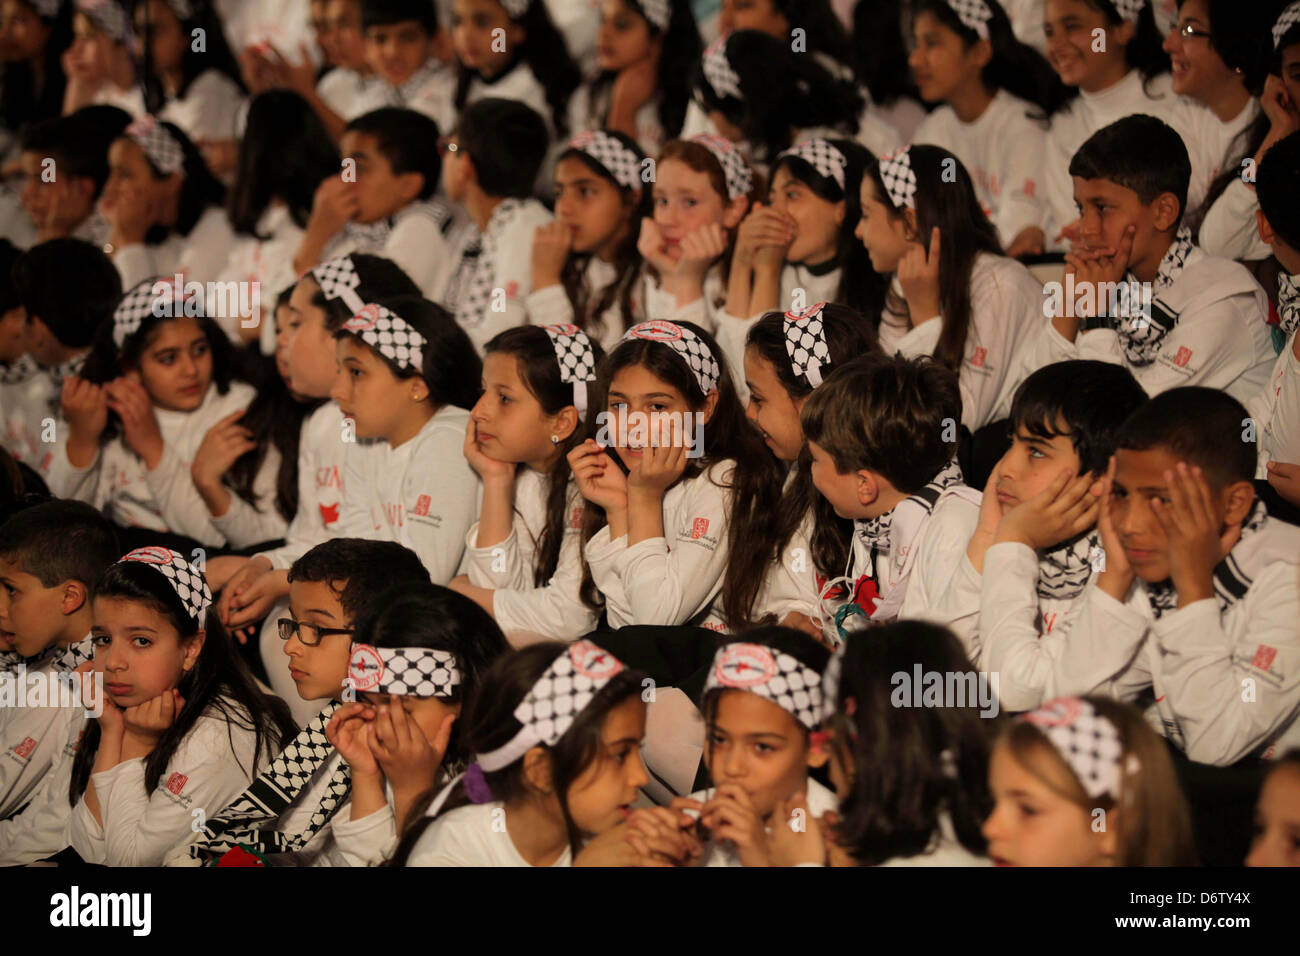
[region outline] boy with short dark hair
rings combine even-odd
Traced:
[[[429,117],[408,109],[388,107],[369,112],[347,123],[341,143],[345,166],[339,175],[330,175],[316,191],[312,212],[292,264],[299,274],[324,261],[357,251],[390,259],[407,273],[426,297],[433,297],[445,283],[448,255],[443,231],[450,226],[451,216],[447,205],[434,198],[441,171],[438,127]]]
[[[1092,487],[1106,472],[1119,428],[1147,397],[1127,369],[1107,362],[1077,360],[1051,364],[1030,375],[1015,392],[1010,415],[1011,447],[994,468],[984,492],[980,522],[952,585],[954,589],[972,588],[979,594],[979,657],[972,659],[986,671],[999,674],[999,696],[1006,709],[1023,712],[1040,706],[1052,661],[1068,635],[1070,620],[1091,577],[1102,565],[1099,534],[1096,530],[1097,500]]]
[[[450,58],[450,41],[445,33],[440,33],[436,5],[432,0],[362,0],[361,22],[366,58],[376,78],[357,105],[361,111],[387,106],[401,106],[418,111],[430,117],[443,129],[450,129],[455,121],[454,97],[457,79],[454,67],[439,57],[440,52]]]
[[[956,375],[929,359],[869,354],[836,368],[806,400],[800,417],[812,460],[812,481],[840,517],[854,519],[849,598],[872,623],[901,618],[921,618],[970,630],[978,612],[977,601],[953,602],[948,587],[978,521],[980,495],[965,485],[955,457],[962,403]]]
[[[1300,741],[1300,629],[1300,528],[1270,518],[1253,487],[1256,452],[1245,409],[1234,398],[1213,389],[1193,387],[1165,391],[1139,408],[1121,427],[1111,467],[1102,485],[1099,524],[1106,565],[1090,585],[1044,693],[1053,696],[1104,692],[1131,702],[1149,687],[1155,697],[1147,718],[1194,762],[1226,766],[1249,756],[1271,757]]]
[[[33,506],[11,517],[0,529],[0,632],[28,664],[0,677],[12,692],[0,694],[0,865],[20,865],[55,854],[67,844],[62,835],[73,809],[68,797],[72,758],[88,717],[86,701],[71,693],[55,695],[56,681],[93,657],[91,590],[100,573],[120,557],[115,529],[99,512],[84,503],[54,500]],[[31,698],[34,685],[43,688],[42,700]]]
[[[447,145],[445,183],[448,197],[464,206],[475,228],[466,230],[454,253],[446,291],[437,299],[454,315],[481,353],[487,341],[503,330],[527,323],[526,299],[532,287],[532,246],[536,228],[553,220],[551,214],[530,195],[548,149],[548,135],[543,117],[518,101],[486,97],[469,105],[462,114],[456,134]]]
[[[1037,341],[1030,368],[1070,358],[1098,359],[1126,366],[1150,396],[1178,386],[1197,385],[1223,389],[1244,402],[1264,384],[1273,355],[1266,323],[1267,299],[1250,273],[1238,263],[1204,254],[1183,222],[1191,167],[1184,141],[1172,128],[1152,116],[1130,115],[1096,132],[1076,151],[1069,168],[1081,217],[1069,228],[1073,249],[1066,257],[1065,295],[1055,304],[1050,333]]]

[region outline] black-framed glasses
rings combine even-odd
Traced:
[[[338,628],[324,627],[306,622],[300,622],[290,618],[280,618],[277,623],[279,637],[286,642],[292,637],[297,637],[300,642],[306,646],[318,646],[323,638],[334,635],[351,634],[355,632],[355,628]]]

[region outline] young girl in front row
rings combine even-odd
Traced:
[[[489,670],[465,720],[465,740],[475,762],[437,796],[423,820],[407,831],[393,861],[398,866],[604,866],[653,865],[688,860],[699,848],[685,832],[685,820],[662,808],[630,810],[648,776],[638,750],[645,731],[645,706],[641,699],[641,676],[589,641],[581,640],[573,644],[545,643],[523,649],[501,659]]]
[[[462,452],[470,408],[477,402],[481,364],[468,337],[441,307],[423,298],[399,297],[366,304],[349,319],[329,323],[337,341],[339,373],[331,394],[346,417],[355,421],[355,435],[348,439],[344,480],[347,489],[336,535],[397,541],[415,551],[437,584],[446,584],[455,574],[463,554],[465,535],[475,517],[478,482]],[[364,445],[350,439],[374,440]]]
[[[69,844],[86,862],[114,866],[160,866],[166,852],[190,833],[196,810],[223,806],[249,783],[294,732],[284,703],[262,694],[215,617],[207,614],[212,597],[200,571],[175,552],[158,546],[134,550],[106,570],[95,586],[92,636],[95,648],[94,672],[104,680],[103,714],[83,736],[74,759],[70,796],[74,808],[69,827]]]
[[[1274,762],[1260,791],[1255,818],[1255,835],[1245,865],[1253,867],[1270,866],[1300,866],[1300,803],[1300,749],[1292,749]]]
[[[484,393],[472,411],[464,445],[465,456],[484,483],[479,519],[466,536],[467,574],[453,580],[451,587],[471,597],[492,614],[515,646],[542,637],[567,641],[593,630],[598,615],[581,600],[582,564],[580,546],[583,504],[571,477],[567,455],[583,438],[583,420],[587,414],[587,392],[603,353],[579,328],[571,326],[520,327],[499,334],[487,344],[483,372]]]
[[[532,289],[524,302],[533,325],[576,324],[605,346],[612,348],[643,310],[639,301],[641,261],[637,248],[637,225],[646,214],[645,157],[634,141],[621,133],[593,130],[578,134],[558,156],[555,172],[555,221],[536,227],[532,248]]]
[[[966,169],[950,152],[933,146],[914,146],[874,163],[861,180],[861,220],[856,230],[877,272],[894,276],[878,329],[882,348],[908,356],[932,355],[937,362],[958,373],[962,402],[962,422],[971,432],[1008,414],[1012,395],[1020,377],[1016,359],[1027,338],[1049,332],[1042,306],[1043,287],[1022,264],[1002,255],[996,231],[983,212]]]
[[[996,803],[983,829],[993,861],[1000,866],[1190,866],[1196,861],[1189,814],[1167,747],[1136,709],[1107,697],[1056,698],[1020,718],[1004,732],[993,751],[988,780]]]
[[[713,337],[694,324],[653,321],[634,326],[599,368],[590,406],[600,412],[587,425],[588,438],[569,454],[569,462],[586,506],[583,534],[584,578],[581,597],[590,608],[604,606],[610,626],[699,624],[721,630],[723,624],[718,599],[727,562],[730,513],[736,470],[751,468],[765,456],[757,433],[748,426],[726,363]]]

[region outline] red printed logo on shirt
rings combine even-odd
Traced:
[[[328,505],[320,504],[319,507],[324,525],[330,525],[339,520],[339,503]]]
[[[518,297],[519,285],[517,281],[509,281],[505,288],[507,299],[512,299]]]
[[[691,535],[692,539],[700,539],[706,534],[709,526],[709,519],[705,518],[694,518]]]
[[[971,359],[971,365],[975,367],[984,367],[987,356],[987,349],[984,347],[976,347]]]
[[[25,759],[31,755],[37,745],[37,741],[30,737],[27,737],[13,748],[13,752],[18,756]]]
[[[1260,644],[1250,665],[1260,670],[1267,671],[1271,668],[1277,654],[1276,648],[1266,645]]]
[[[172,773],[169,777],[166,783],[166,789],[170,792],[176,795],[180,795],[188,780],[188,776],[178,773]]]
[[[426,494],[421,494],[418,498],[414,509],[413,514],[417,516],[427,516],[431,503],[431,497]]]
[[[570,522],[570,527],[574,529],[580,529],[582,525],[584,510],[582,505],[573,507]]]
[[[1036,187],[1036,182],[1032,179],[1025,180],[1024,189],[1024,193],[1026,197],[1031,198],[1035,197]]]
[[[40,469],[43,472],[48,472],[53,461],[54,457],[52,453],[46,453],[42,459]]]
[[[1174,359],[1174,364],[1181,368],[1187,366],[1193,354],[1191,350],[1185,347],[1180,347]]]

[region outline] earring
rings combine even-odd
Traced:
[[[551,437],[551,439],[553,446],[558,445],[560,440],[558,436],[553,434]]]

